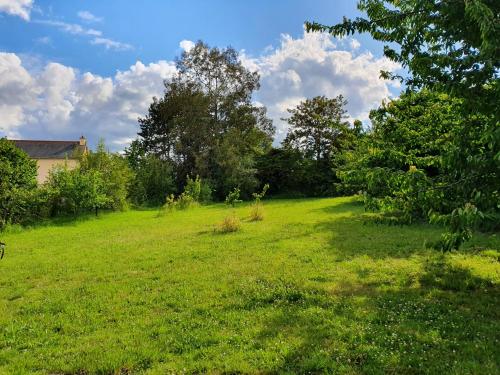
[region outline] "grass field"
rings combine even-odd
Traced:
[[[215,233],[213,229],[231,210],[222,205],[210,205],[157,217],[157,211],[132,211],[4,234],[1,238],[8,244],[5,258],[0,261],[0,373],[103,374],[144,373],[149,374],[208,372],[213,373],[367,373],[500,374],[500,237],[493,235],[478,235],[463,251],[442,257],[435,251],[425,249],[424,241],[438,239],[441,229],[425,225],[397,227],[365,223],[362,206],[351,198],[265,201],[266,219],[260,222],[245,221],[251,207],[243,205],[235,210],[243,222],[242,231],[228,234]]]

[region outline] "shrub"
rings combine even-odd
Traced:
[[[49,177],[43,188],[47,195],[47,202],[51,215],[69,214],[72,215],[95,210],[99,208],[110,206],[110,200],[105,193],[105,186],[101,174],[95,170],[89,170],[85,171],[80,168],[71,170],[66,166],[58,166],[49,172]]]
[[[36,177],[37,169],[36,162],[31,160],[28,155],[18,148],[10,141],[4,138],[0,138],[0,230],[6,225],[10,223],[20,223],[29,214],[30,208],[30,196],[36,187]]]
[[[163,160],[152,154],[145,155],[135,140],[126,152],[129,164],[135,174],[129,188],[128,194],[130,199],[134,204],[141,205],[158,206],[164,203],[168,195],[176,192],[176,186],[174,176],[174,168],[170,161]]]
[[[252,194],[255,200],[250,214],[250,220],[253,221],[262,221],[264,218],[264,208],[262,202],[261,204],[261,200],[265,195],[266,193],[269,188],[269,184],[265,184],[262,190],[262,192],[258,193],[254,193]]]
[[[431,223],[448,225],[449,231],[442,234],[440,240],[435,243],[432,243],[431,246],[436,249],[445,252],[459,249],[461,245],[471,239],[473,231],[484,216],[473,204],[468,203],[462,208],[458,208],[452,211],[452,213],[448,215],[443,215],[431,214]]]
[[[183,192],[178,198],[177,203],[177,207],[182,210],[188,209],[198,204],[197,203],[196,201],[192,196],[185,192]]]
[[[253,193],[252,196],[254,197],[256,205],[257,204],[259,204],[261,200],[265,195],[269,188],[269,184],[265,184],[261,193]]]
[[[265,214],[264,208],[262,204],[260,203],[255,203],[252,207],[250,215],[250,220],[253,221],[260,221],[264,220]]]
[[[125,210],[128,206],[127,200],[129,188],[133,178],[133,173],[125,158],[118,154],[111,153],[107,151],[103,140],[101,139],[98,144],[96,151],[90,152],[82,156],[81,163],[81,171],[89,175],[95,171],[105,178],[102,178],[101,188],[106,197],[105,208],[109,208],[115,210]]]
[[[189,176],[187,177],[187,181],[185,186],[184,189],[184,194],[186,194],[190,196],[193,200],[198,202],[200,198],[201,190],[201,180],[198,174],[194,180]]]
[[[177,205],[177,202],[175,198],[174,194],[169,194],[171,195],[167,196],[165,204],[161,206],[159,212],[158,211],[158,216],[163,216],[165,213],[170,212],[171,212],[176,209]]]
[[[239,231],[241,228],[241,223],[240,219],[234,214],[225,217],[218,227],[218,231],[222,233],[227,233]]]
[[[225,200],[225,202],[227,205],[231,205],[231,207],[234,207],[236,203],[238,203],[243,202],[239,199],[240,193],[240,189],[238,188],[234,188],[227,196]]]

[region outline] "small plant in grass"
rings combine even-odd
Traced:
[[[177,207],[182,210],[188,209],[192,207],[197,205],[197,201],[190,195],[186,192],[183,192],[178,198],[177,203]]]
[[[227,196],[225,200],[225,202],[226,204],[232,206],[230,207],[235,207],[236,203],[239,203],[243,201],[239,199],[240,195],[240,189],[238,188],[234,188]]]
[[[174,194],[171,194],[167,196],[166,201],[164,205],[160,207],[160,209],[158,213],[158,216],[163,216],[163,215],[176,209],[177,205],[177,202],[175,198]]]
[[[265,195],[269,188],[269,184],[265,184],[262,190],[262,192],[258,193],[253,193],[252,196],[254,197],[255,201],[256,204],[260,203],[261,200]]]
[[[263,205],[261,202],[261,200],[265,195],[267,191],[269,188],[269,184],[265,184],[261,193],[253,193],[254,201],[250,215],[250,220],[253,221],[261,221],[265,218],[265,213]]]
[[[260,221],[264,220],[265,215],[265,211],[263,205],[260,203],[255,203],[252,207],[250,214],[250,221]]]
[[[199,201],[202,188],[201,178],[197,175],[195,179],[193,179],[188,175],[186,184],[184,188],[184,193],[182,193],[188,195],[195,201]]]
[[[217,228],[216,228],[218,232],[223,233],[227,233],[239,231],[241,228],[241,222],[239,218],[233,213],[224,218],[222,222],[219,224]]]

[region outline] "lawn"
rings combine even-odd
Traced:
[[[160,217],[152,210],[104,214],[97,218],[49,225],[1,235],[7,244],[6,255],[0,262],[0,374],[40,373],[89,374],[137,373],[152,374],[205,372],[216,373],[365,373],[500,374],[500,238],[496,235],[477,235],[464,250],[443,257],[424,246],[425,241],[438,239],[441,229],[427,225],[399,226],[378,225],[367,221],[362,205],[353,198],[330,199],[274,200],[265,202],[266,218],[261,222],[245,221],[251,208],[244,204],[234,210],[243,221],[242,231],[228,234],[215,233],[213,228],[232,210],[220,204],[170,213]]]

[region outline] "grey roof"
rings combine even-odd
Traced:
[[[33,140],[11,140],[14,144],[28,154],[32,159],[63,159],[67,158],[69,159],[77,157],[86,151],[86,145],[80,145],[80,141],[55,141]]]

